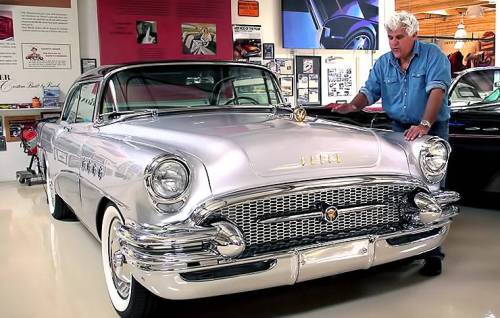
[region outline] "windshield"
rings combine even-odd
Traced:
[[[487,69],[485,70],[477,70],[463,75],[459,80],[450,95],[450,100],[453,106],[478,106],[500,103],[500,69]]]
[[[147,109],[189,108],[194,107],[234,105],[258,105],[268,107],[272,104],[276,104],[281,102],[276,86],[269,72],[265,70],[249,66],[221,65],[212,64],[208,65],[187,64],[185,65],[161,65],[137,67],[124,70],[112,75],[105,88],[103,107],[100,113],[109,113],[113,111],[131,111]]]

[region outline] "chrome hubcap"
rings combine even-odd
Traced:
[[[116,234],[119,227],[122,223],[115,217],[109,230],[109,248],[108,252],[109,258],[109,265],[111,269],[113,281],[115,287],[119,295],[124,299],[126,299],[130,293],[131,273],[128,265],[123,254],[121,253],[120,244],[119,240]]]

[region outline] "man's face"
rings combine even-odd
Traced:
[[[416,40],[417,34],[416,32],[413,36],[409,36],[403,28],[398,28],[393,31],[388,31],[389,45],[393,54],[397,58],[409,58],[413,48],[413,46]]]

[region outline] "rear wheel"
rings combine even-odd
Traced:
[[[117,236],[117,230],[123,224],[123,220],[117,208],[113,204],[109,204],[105,209],[102,225],[102,235],[101,239],[102,249],[102,259],[107,289],[113,305],[118,314],[122,317],[141,317],[149,315],[156,305],[159,298],[150,292],[134,279],[125,258],[121,252],[119,240]]]

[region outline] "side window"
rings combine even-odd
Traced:
[[[92,122],[93,118],[93,115],[96,103],[96,99],[99,86],[99,83],[95,82],[96,83],[91,83],[83,84],[81,87],[77,114],[75,122],[80,123]]]
[[[64,110],[63,117],[62,115],[62,120],[71,123],[75,122],[77,111],[78,103],[80,96],[80,88],[82,87],[77,87],[72,93]]]

